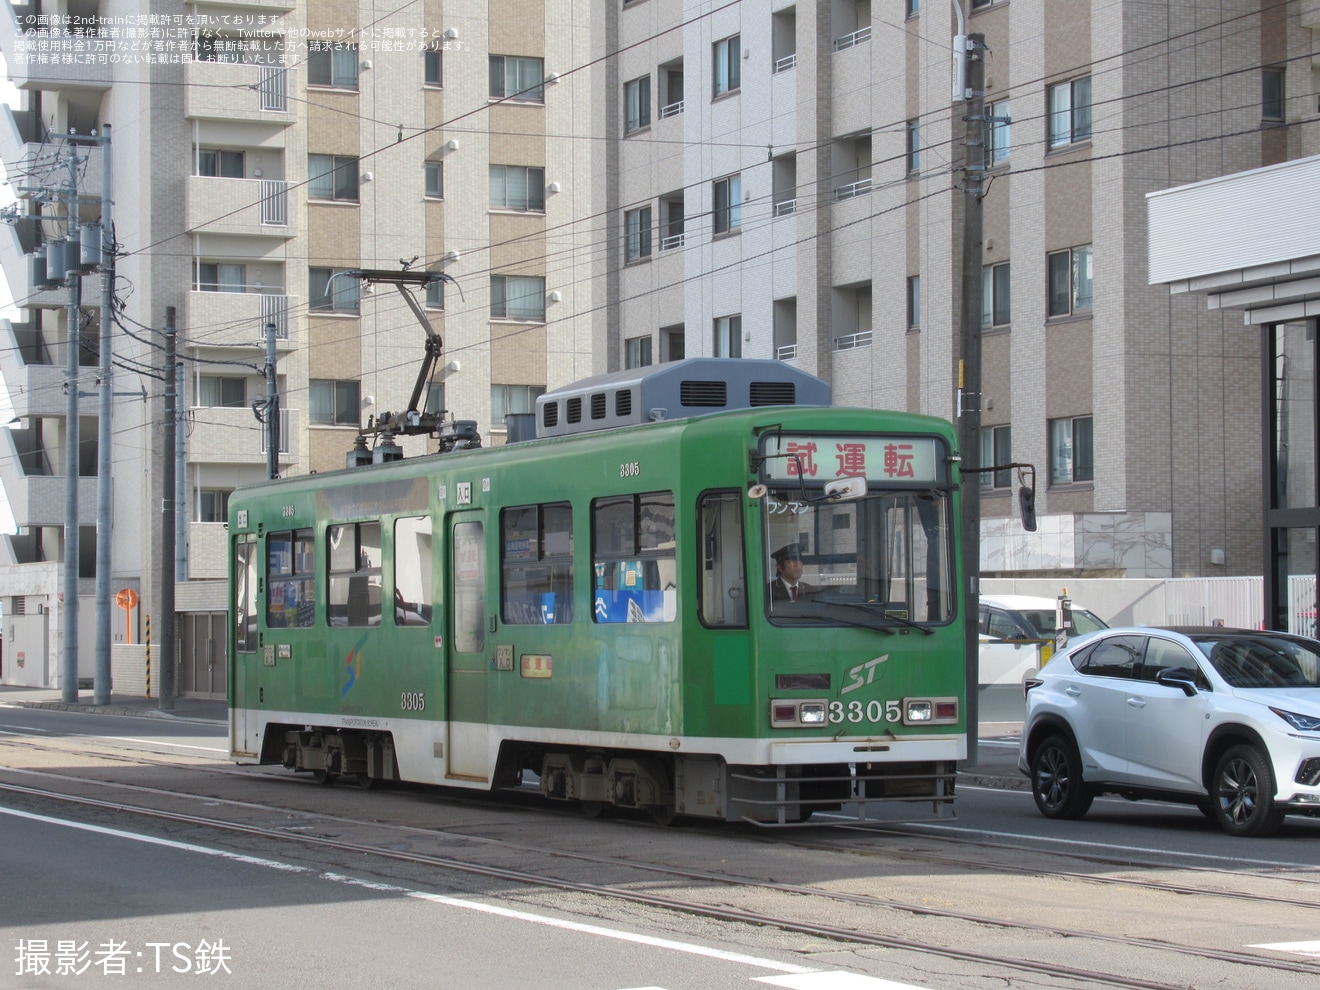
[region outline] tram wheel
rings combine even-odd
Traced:
[[[675,808],[671,805],[650,805],[647,809],[654,823],[662,827],[670,825],[674,819],[676,814]]]
[[[314,770],[313,777],[316,783],[328,786],[334,784],[338,778],[338,774],[333,773],[323,770]]]
[[[580,806],[585,816],[590,819],[600,818],[607,806],[605,802],[596,801],[581,801]]]
[[[368,774],[363,773],[356,775],[356,781],[359,788],[363,790],[369,790],[374,788],[377,782],[376,779]]]

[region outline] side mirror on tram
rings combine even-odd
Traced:
[[[1037,528],[1035,505],[1035,493],[1033,488],[1024,486],[1020,488],[1018,494],[1021,511],[1023,529],[1028,532],[1035,532]]]

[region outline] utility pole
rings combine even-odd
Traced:
[[[960,29],[954,45],[956,59],[965,50],[964,87],[962,94],[954,93],[955,102],[961,96],[963,105],[964,137],[963,187],[965,196],[962,253],[962,303],[958,374],[958,431],[962,462],[962,542],[965,588],[966,705],[968,764],[974,766],[978,759],[979,715],[979,680],[980,460],[982,397],[982,306],[983,230],[982,203],[984,195],[985,150],[984,75],[984,35],[972,34],[962,38],[962,13],[955,0]]]
[[[267,322],[264,327],[266,360],[264,368],[267,390],[263,421],[267,450],[267,461],[268,479],[273,480],[279,478],[280,413],[276,369],[276,327],[274,322]]]
[[[184,362],[175,362],[175,381],[177,401],[175,440],[173,453],[176,474],[175,487],[175,582],[184,582],[188,580],[188,552],[187,529],[190,516],[191,504],[187,497],[186,476],[186,441],[187,431],[183,428]]]
[[[113,392],[111,336],[114,277],[114,245],[111,186],[112,179],[111,126],[105,123],[100,136],[103,159],[103,180],[100,223],[101,227],[100,263],[102,283],[101,292],[99,353],[100,363],[100,390],[98,396],[98,459],[97,492],[95,659],[94,704],[107,705],[111,700],[111,604],[112,488],[112,406]]]
[[[175,587],[174,576],[175,512],[175,477],[174,444],[176,427],[176,308],[170,305],[166,309],[164,375],[164,430],[162,466],[161,588],[160,609],[162,615],[161,632],[159,709],[172,711],[175,706]]]
[[[78,196],[77,187],[79,162],[76,144],[69,144],[66,232],[61,254],[62,275],[69,290],[68,311],[68,348],[66,368],[66,488],[64,534],[64,608],[62,617],[63,645],[61,676],[61,697],[66,704],[78,701],[79,573],[80,554],[79,539],[80,425],[79,420],[79,353],[81,342],[81,263]]]

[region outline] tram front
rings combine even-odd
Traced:
[[[758,476],[748,493],[759,507],[758,533],[750,557],[762,564],[760,619],[754,621],[758,680],[766,706],[764,728],[774,782],[757,773],[746,775],[742,817],[763,821],[805,820],[812,812],[840,809],[863,820],[949,816],[951,812],[955,763],[966,755],[964,635],[959,615],[957,492],[951,476],[951,433],[790,432],[782,427],[762,434],[753,466]]]

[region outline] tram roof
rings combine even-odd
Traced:
[[[546,393],[536,399],[535,436],[548,437],[593,432],[654,421],[684,419],[727,410],[785,405],[830,406],[832,399],[830,384],[782,361],[750,359],[693,358],[594,376]]]

